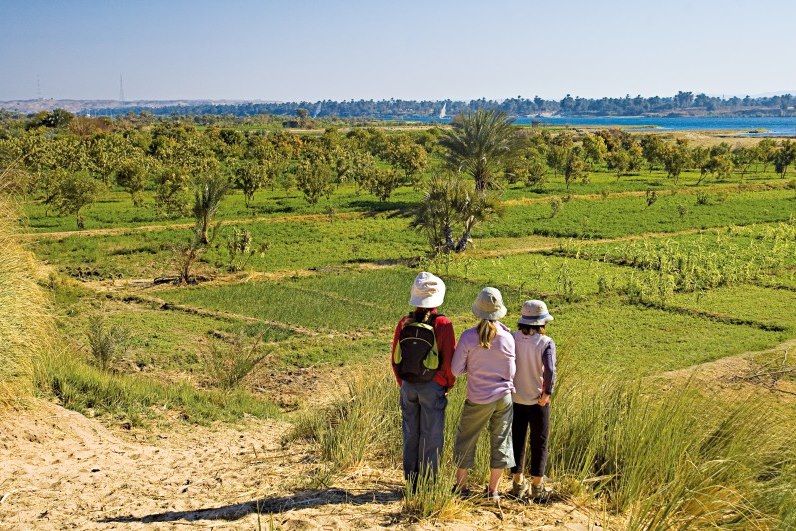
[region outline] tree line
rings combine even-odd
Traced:
[[[762,139],[756,146],[732,146],[724,142],[710,147],[692,146],[684,139],[671,140],[657,134],[632,134],[619,129],[584,131],[516,127],[506,112],[482,109],[457,115],[450,128],[391,132],[371,127],[352,128],[345,133],[331,127],[319,134],[301,134],[284,131],[249,131],[217,124],[199,127],[191,121],[175,119],[140,122],[128,119],[86,118],[58,110],[24,119],[5,119],[0,128],[0,171],[24,193],[30,194],[62,215],[74,215],[79,229],[85,227],[81,211],[112,186],[128,192],[134,205],[143,207],[143,191],[151,190],[157,214],[166,219],[194,214],[197,245],[206,245],[212,238],[212,222],[223,196],[238,189],[250,207],[257,191],[269,187],[299,190],[310,205],[329,197],[336,187],[347,182],[385,202],[399,186],[417,186],[427,194],[414,209],[414,225],[426,233],[435,252],[461,252],[467,248],[474,226],[500,212],[499,191],[508,184],[541,188],[548,178],[562,178],[568,190],[574,182],[587,182],[594,171],[613,172],[617,178],[644,170],[664,172],[675,185],[684,171],[700,172],[697,185],[710,176],[717,180],[772,168],[783,178],[796,160],[796,142]]]
[[[145,112],[160,116],[220,115],[249,116],[268,114],[283,116],[294,116],[302,110],[312,117],[403,119],[437,117],[444,104],[449,115],[481,109],[495,109],[513,116],[532,116],[542,113],[553,113],[565,116],[631,116],[647,114],[660,115],[740,115],[763,116],[796,116],[796,97],[789,94],[760,97],[719,97],[687,91],[681,91],[672,96],[632,97],[628,94],[624,97],[582,98],[568,94],[560,100],[544,99],[538,96],[531,98],[519,96],[502,100],[481,98],[467,101],[455,100],[405,100],[401,99],[336,101],[332,100],[285,102],[220,104],[206,103],[166,106],[155,108],[131,104],[120,107],[92,110],[95,114],[113,116]]]
[[[397,186],[414,184],[429,163],[429,150],[436,150],[438,129],[416,134],[388,134],[378,128],[354,129],[345,134],[331,128],[317,135],[302,135],[280,131],[273,132],[249,131],[214,125],[201,128],[190,122],[167,120],[144,126],[124,119],[116,120],[76,117],[62,110],[55,110],[43,117],[5,122],[0,131],[0,171],[14,175],[20,187],[63,215],[74,215],[80,228],[85,224],[80,212],[104,190],[116,186],[128,192],[135,206],[142,206],[143,191],[153,191],[157,213],[165,218],[189,215],[196,195],[211,188],[241,190],[249,207],[256,191],[269,186],[299,189],[311,205],[330,195],[337,185],[349,182],[385,201]]]

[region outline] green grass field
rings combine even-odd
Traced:
[[[764,172],[696,186],[698,174],[686,173],[675,188],[659,170],[621,177],[601,171],[567,189],[559,175],[536,189],[510,184],[503,189],[504,214],[475,228],[471,249],[459,255],[430,259],[425,236],[410,227],[412,207],[421,199],[421,191],[403,186],[383,203],[347,184],[311,207],[295,189],[258,191],[249,209],[238,192],[225,198],[219,211],[220,232],[193,269],[203,277],[194,285],[152,284],[153,278],[177,274],[178,249],[190,240],[191,218],[161,219],[154,214],[152,193],[145,193],[143,206],[135,208],[126,194],[115,190],[85,210],[86,231],[75,231],[75,219],[55,216],[35,200],[25,204],[26,246],[53,271],[39,280],[53,295],[56,323],[75,357],[48,356],[35,376],[40,388],[67,407],[137,426],[158,420],[168,410],[184,421],[203,423],[280,415],[297,405],[283,395],[300,395],[298,431],[316,440],[332,472],[370,461],[393,464],[399,439],[381,440],[371,425],[388,423],[393,436],[398,428],[387,358],[394,325],[408,310],[409,287],[418,270],[431,270],[445,279],[448,294],[441,310],[453,320],[456,333],[476,324],[469,307],[485,284],[500,288],[510,312],[503,321],[513,327],[524,299],[545,298],[556,318],[548,332],[556,340],[563,389],[572,395],[560,400],[572,417],[557,420],[559,451],[552,468],[572,482],[597,481],[594,492],[607,491],[613,508],[648,520],[658,506],[634,505],[636,489],[642,489],[641,475],[654,475],[658,485],[681,486],[702,504],[697,494],[707,478],[739,478],[741,464],[708,476],[680,474],[688,459],[708,459],[713,430],[722,430],[722,420],[696,418],[732,395],[706,399],[705,410],[692,413],[675,389],[678,412],[672,421],[705,447],[692,447],[684,435],[666,432],[667,413],[648,399],[659,391],[644,387],[647,377],[770,348],[796,337],[796,198],[782,180]],[[332,374],[364,375],[368,385],[328,411],[310,407],[317,389],[296,375],[323,377]],[[97,320],[129,331],[124,352],[102,371],[90,353],[89,336]],[[243,272],[230,273],[226,239],[234,229],[245,229],[268,250],[251,258]],[[668,433],[683,452],[666,461],[667,471],[658,478],[654,458],[632,464],[644,438]],[[600,395],[595,411],[588,411],[583,388],[604,389],[623,400],[618,414],[611,409],[619,398]],[[794,413],[778,403],[771,407],[786,425],[796,424]],[[423,517],[450,497],[437,494],[434,503],[411,510]],[[462,406],[462,385],[451,393],[452,413]],[[608,477],[606,470],[637,470],[639,477]],[[620,433],[600,431],[601,421],[623,426]],[[750,425],[746,415],[726,420],[730,425]],[[656,189],[657,200],[648,206],[643,191]],[[562,202],[554,216],[550,201],[555,196]],[[787,496],[772,496],[773,503],[787,503]],[[246,348],[260,344],[255,357]],[[485,471],[482,449],[478,465]]]
[[[443,311],[456,318],[459,331],[470,322],[469,304],[482,285],[501,287],[511,308],[510,321],[524,298],[546,297],[568,315],[555,325],[560,342],[573,345],[565,357],[575,366],[597,366],[589,352],[596,347],[581,330],[624,329],[620,337],[639,337],[626,352],[618,352],[608,336],[599,350],[607,368],[643,367],[642,372],[667,369],[769,346],[782,339],[782,333],[700,318],[699,311],[743,319],[731,296],[743,286],[729,286],[741,281],[780,289],[751,286],[746,304],[772,299],[767,311],[751,321],[792,329],[792,319],[776,315],[787,307],[796,259],[792,220],[796,209],[794,195],[769,173],[755,173],[724,182],[695,186],[697,174],[684,174],[677,193],[667,184],[650,207],[636,191],[659,187],[665,177],[658,171],[617,178],[603,171],[591,173],[591,182],[573,184],[571,197],[553,217],[548,197],[561,194],[562,179],[550,176],[541,191],[515,185],[504,189],[505,215],[477,228],[472,251],[448,260],[423,261],[427,246],[421,234],[409,227],[408,207],[420,198],[418,190],[402,188],[383,204],[345,184],[337,189],[331,199],[310,207],[296,191],[266,190],[259,192],[248,210],[237,193],[224,200],[218,218],[222,223],[217,240],[201,258],[196,270],[210,276],[224,275],[229,260],[223,239],[235,228],[246,228],[257,242],[268,243],[267,252],[252,257],[247,267],[254,272],[287,272],[274,279],[254,279],[156,290],[152,295],[169,302],[211,312],[224,312],[224,318],[164,310],[116,301],[108,312],[108,319],[142,332],[132,339],[131,364],[166,375],[201,373],[196,347],[227,334],[261,335],[268,345],[293,344],[289,359],[302,366],[304,357],[295,334],[356,333],[386,341],[396,319],[407,310],[407,289],[418,268],[427,268],[446,278],[449,293]],[[112,192],[85,211],[88,232],[55,237],[31,236],[28,247],[62,274],[85,280],[152,278],[176,273],[176,248],[189,240],[188,219],[158,220],[147,195],[143,207],[134,207],[125,193]],[[677,262],[680,282],[662,309],[644,309],[625,297],[626,286],[635,279],[652,284],[665,256]],[[76,294],[63,287],[56,291],[57,303],[74,335],[83,335],[90,316],[102,302],[91,288]],[[43,206],[29,202],[25,211],[32,232],[72,231],[69,218],[49,216]],[[671,322],[717,341],[695,352],[672,347]],[[594,242],[588,240],[632,237],[649,233],[661,233],[638,241]],[[604,316],[589,316],[602,299],[608,301]],[[687,317],[666,310],[667,305],[693,310]],[[314,345],[305,358],[327,362]],[[707,194],[707,204],[696,205],[698,192]],[[680,231],[698,231],[666,238],[666,234]],[[713,269],[699,266],[709,258]],[[713,292],[712,286],[729,285]]]

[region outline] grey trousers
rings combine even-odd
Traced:
[[[415,384],[404,381],[400,389],[400,403],[402,415],[403,447],[403,461],[404,475],[407,480],[415,481],[419,474],[428,473],[435,476],[438,466],[439,458],[443,451],[446,399],[444,387],[433,381]]]
[[[459,468],[472,468],[474,465],[477,441],[480,433],[487,424],[490,435],[490,468],[512,468],[515,464],[512,441],[512,428],[513,410],[511,393],[488,404],[475,404],[466,399],[457,432],[454,448],[454,460]]]

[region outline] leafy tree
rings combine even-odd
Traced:
[[[190,200],[189,191],[189,180],[187,175],[182,171],[175,167],[167,166],[156,175],[155,202],[156,211],[161,215],[168,217],[179,217],[187,214]]]
[[[385,153],[385,157],[388,162],[399,169],[404,172],[406,183],[413,183],[415,176],[424,170],[428,164],[428,155],[425,149],[416,143],[408,139],[403,139],[396,142],[391,142]]]
[[[478,188],[455,174],[433,177],[424,198],[417,207],[412,225],[425,233],[434,253],[464,252],[469,245],[473,229],[479,224],[500,213],[500,203],[495,195]]]
[[[366,186],[368,190],[382,201],[386,201],[392,193],[400,184],[402,179],[397,170],[391,168],[379,167],[375,167],[366,181]]]
[[[217,212],[223,198],[229,190],[230,184],[228,179],[224,176],[214,176],[205,178],[196,183],[194,192],[193,215],[196,220],[199,239],[201,244],[206,245],[210,243],[209,234],[209,229]]]
[[[571,147],[553,144],[548,149],[546,158],[547,160],[547,164],[553,171],[554,176],[557,176],[559,172],[563,173],[571,151]]]
[[[330,197],[334,188],[333,172],[329,164],[320,159],[303,158],[298,164],[296,170],[296,183],[299,189],[304,195],[308,203],[312,205],[317,204],[320,198],[324,196]]]
[[[589,163],[589,167],[593,170],[594,166],[603,162],[607,153],[607,147],[603,138],[594,134],[588,133],[582,138],[582,143],[584,154],[584,160]]]
[[[757,156],[754,150],[743,146],[737,146],[732,151],[732,156],[731,158],[734,165],[739,171],[742,178],[746,174],[751,164],[755,161]]]
[[[643,164],[644,160],[643,150],[640,144],[633,140],[629,145],[626,150],[628,156],[627,165],[627,169],[632,172],[639,171]]]
[[[132,158],[137,158],[138,153],[134,153],[135,149],[129,143],[125,138],[117,134],[102,134],[94,137],[90,142],[87,149],[91,171],[100,177],[105,184],[110,184],[112,177],[120,167],[123,162]]]
[[[377,165],[376,158],[368,152],[364,151],[357,150],[350,152],[346,160],[346,165],[345,175],[361,189],[368,189],[368,182]]]
[[[505,167],[507,162],[514,156],[518,143],[518,138],[512,125],[512,121],[505,112],[494,110],[481,109],[474,111],[468,111],[456,116],[452,123],[452,128],[444,133],[439,143],[445,148],[448,165],[456,171],[469,174],[474,178],[476,189],[482,191],[490,188],[497,172]]]
[[[658,164],[664,164],[664,152],[666,148],[667,144],[661,140],[660,136],[655,134],[649,134],[641,137],[640,143],[644,157],[648,163],[651,170]]]
[[[136,207],[140,207],[143,203],[141,196],[146,184],[146,172],[143,162],[136,159],[128,158],[121,162],[116,173],[116,180],[117,184],[130,194],[132,202]]]
[[[102,184],[92,177],[85,171],[82,172],[68,173],[58,182],[56,194],[54,198],[54,204],[61,215],[76,215],[77,229],[83,229],[85,225],[81,212],[84,207],[96,201],[103,188]]]
[[[618,180],[622,174],[628,171],[631,162],[631,158],[627,151],[621,148],[617,148],[609,153],[606,159],[607,165],[609,169],[614,170]]]
[[[563,173],[567,190],[569,189],[571,183],[578,179],[587,179],[588,175],[586,172],[586,165],[582,158],[580,148],[576,148],[570,149],[565,163],[563,169]]]
[[[659,157],[669,178],[673,179],[674,183],[676,184],[682,171],[687,167],[689,160],[688,148],[683,144],[665,143],[659,150]]]
[[[267,167],[263,164],[259,162],[246,160],[237,164],[234,171],[234,185],[243,192],[245,200],[246,207],[249,208],[254,195],[257,191],[266,185],[270,180],[270,175]]]
[[[543,182],[547,169],[546,157],[540,151],[537,147],[533,146],[522,149],[505,170],[506,178],[509,183],[523,182],[529,186],[538,186]]]
[[[43,111],[38,113],[28,122],[27,127],[32,128],[41,127],[54,128],[67,127],[74,117],[72,113],[60,108],[57,108],[49,112]]]
[[[525,182],[530,186],[538,186],[543,183],[547,170],[546,158],[537,150],[532,150],[525,158]]]
[[[785,178],[788,168],[796,159],[796,143],[794,143],[789,140],[783,140],[779,148],[774,154],[772,159],[775,167],[775,171],[780,174],[781,178]]]
[[[756,157],[757,161],[762,164],[762,171],[765,172],[767,168],[767,165],[773,163],[777,148],[776,142],[770,138],[763,138],[758,143],[755,149]]]
[[[709,172],[714,175],[717,180],[721,180],[729,178],[733,170],[733,162],[730,154],[726,153],[711,155],[706,166],[708,171]]]
[[[706,175],[710,172],[711,168],[710,162],[711,158],[710,153],[708,149],[697,145],[691,152],[691,160],[692,166],[700,171],[700,177],[697,182],[698,185],[703,181]]]

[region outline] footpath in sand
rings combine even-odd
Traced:
[[[310,447],[293,442],[284,449],[279,441],[291,425],[284,421],[248,420],[236,426],[218,425],[210,428],[176,423],[166,431],[110,430],[97,421],[42,401],[34,409],[0,418],[0,529],[63,529],[186,528],[274,529],[371,528],[413,525],[401,512],[402,483],[399,471],[360,470],[336,481],[331,488],[309,490],[301,486],[316,465]],[[514,504],[504,505],[502,514],[490,505],[476,506],[466,522],[450,522],[445,526],[458,528],[544,528],[595,529],[598,518],[573,505],[558,503],[543,507]],[[430,522],[419,527],[435,527]]]

